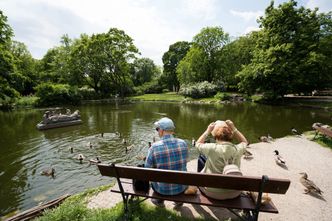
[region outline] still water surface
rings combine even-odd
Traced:
[[[301,131],[310,130],[313,122],[321,122],[332,125],[330,113],[321,109],[309,109],[294,107],[268,106],[249,103],[217,105],[210,105],[152,102],[143,102],[132,104],[119,104],[87,105],[78,107],[84,124],[80,125],[43,131],[38,131],[35,126],[40,120],[45,110],[32,109],[9,112],[0,112],[0,216],[18,210],[23,210],[60,196],[66,193],[77,193],[89,188],[110,183],[111,178],[101,177],[96,165],[89,165],[88,160],[97,156],[105,163],[121,163],[129,165],[135,165],[140,162],[136,156],[146,154],[148,149],[148,142],[152,141],[154,137],[158,140],[157,134],[153,127],[153,122],[164,116],[168,116],[174,120],[176,127],[176,136],[185,139],[190,147],[192,138],[197,139],[206,128],[209,123],[218,119],[231,119],[251,143],[258,142],[257,138],[268,133],[275,138],[290,135],[290,128],[294,126]],[[40,175],[41,171],[51,166],[55,168],[55,178]],[[86,157],[82,165],[74,157],[80,152]],[[190,148],[190,159],[197,158],[197,152],[194,148]],[[126,155],[125,147],[134,145]],[[74,153],[70,152],[69,147],[74,148]],[[123,139],[127,140],[127,144],[123,144]],[[90,141],[93,148],[89,148]],[[104,132],[104,137],[99,136]]]

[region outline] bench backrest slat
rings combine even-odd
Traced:
[[[179,184],[200,186],[220,188],[241,190],[248,191],[259,191],[262,178],[261,177],[245,176],[234,176],[218,174],[208,174],[193,172],[188,172],[156,169],[136,167],[129,166],[117,165],[97,164],[101,174],[105,176],[117,177],[117,173],[120,178],[124,178],[144,180],[159,182],[175,183]],[[269,178],[267,182],[264,187],[263,192],[272,193],[285,194],[288,189],[290,184],[290,180],[286,179],[279,179]]]

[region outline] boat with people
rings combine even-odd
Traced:
[[[70,109],[67,109],[65,114],[60,113],[56,113],[53,111],[46,111],[43,116],[43,120],[36,125],[37,129],[42,130],[70,126],[80,124],[82,123],[81,117],[79,111],[77,110],[73,113],[71,113]]]

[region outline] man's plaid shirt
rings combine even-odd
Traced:
[[[154,143],[149,149],[147,157],[145,163],[145,167],[152,168],[162,169],[183,171],[187,171],[187,167],[186,167],[188,155],[188,147],[185,141],[181,139],[176,138],[172,135],[164,135],[160,141]],[[175,195],[181,193],[188,187],[185,185],[171,184],[167,183],[153,182],[152,183],[153,188],[159,193],[165,195]]]

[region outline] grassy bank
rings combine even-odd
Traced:
[[[79,194],[71,196],[67,199],[58,207],[54,209],[48,210],[44,212],[43,216],[34,219],[34,221],[79,221],[83,220],[87,221],[124,220],[123,204],[122,202],[116,205],[115,207],[107,209],[91,209],[87,208],[87,203],[89,198],[94,195],[111,187],[110,185],[92,189],[91,189]],[[158,208],[154,206],[151,206],[143,202],[136,206],[131,206],[131,214],[132,220],[137,221],[156,221],[154,220],[163,221],[167,221],[171,220],[180,221],[185,221],[194,220],[188,218],[179,216],[173,211],[162,208]],[[193,219],[196,220],[205,220],[203,219]]]
[[[312,140],[315,142],[321,145],[322,146],[329,148],[332,150],[332,138],[327,138],[327,137],[320,134],[319,133],[316,137],[315,136],[315,131],[309,131],[304,133],[307,138],[307,139]],[[313,140],[314,137],[316,138]]]
[[[168,92],[170,93],[156,94],[146,94],[137,96],[129,97],[134,100],[147,101],[174,101],[181,102],[185,100],[186,99],[184,96],[177,94],[174,92]]]

